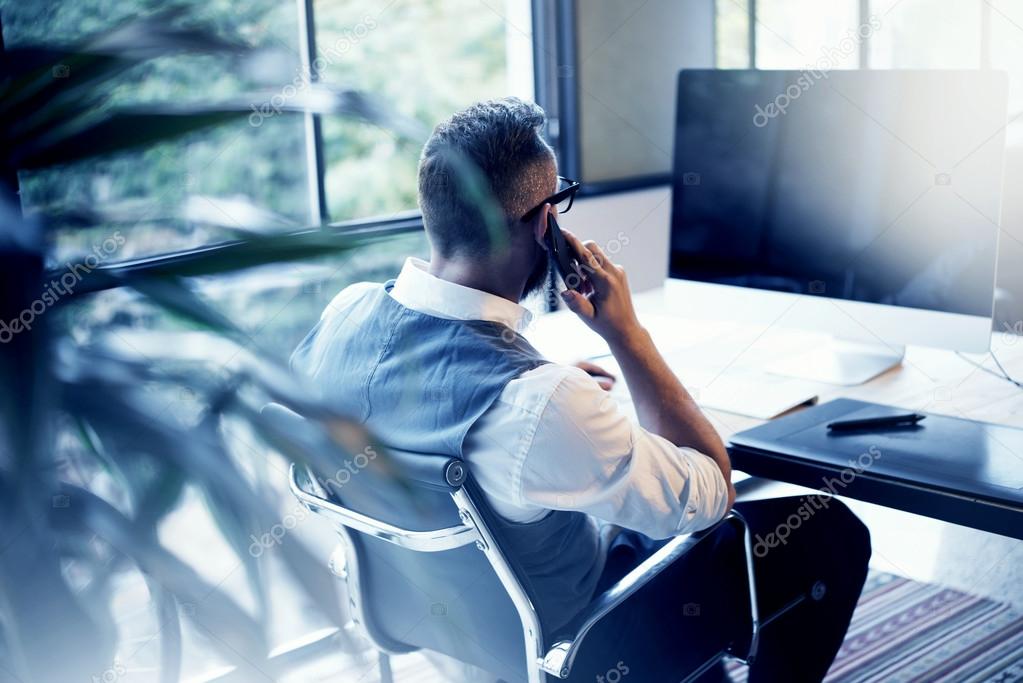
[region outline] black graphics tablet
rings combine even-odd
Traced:
[[[785,481],[1018,537],[1023,537],[1023,429],[1002,426],[930,413],[915,426],[839,433],[828,431],[828,422],[904,413],[906,409],[847,399],[836,399],[732,436],[729,448],[735,468],[750,474]],[[995,525],[984,521],[993,515],[1001,520]],[[1012,520],[1016,528],[1010,530],[1003,526]]]

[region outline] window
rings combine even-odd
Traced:
[[[809,0],[715,0],[716,64],[718,68],[743,68],[750,64],[766,69],[798,69],[813,65],[821,56],[827,56],[828,68],[979,68],[987,66],[1009,68],[1013,48],[1023,37],[1019,4],[1008,0],[842,0],[826,3]],[[748,41],[750,13],[754,21],[755,40]],[[751,42],[756,54],[749,54]]]
[[[360,250],[356,258],[338,258],[284,267],[275,264],[226,277],[200,278],[195,284],[203,296],[250,336],[253,344],[285,360],[338,290],[356,281],[382,281],[396,274],[395,253],[424,256],[426,239],[421,231]],[[251,614],[256,614],[256,598],[240,561],[249,553],[260,561],[272,590],[266,591],[270,616],[264,621],[271,648],[286,645],[331,625],[288,570],[274,544],[261,537],[240,553],[226,541],[224,515],[191,484],[160,524],[161,544],[200,573],[208,586],[229,596]],[[116,338],[124,352],[158,371],[173,365],[173,355],[208,358],[210,380],[221,382],[242,362],[231,345],[216,347],[202,330],[181,327],[180,322],[124,287],[86,296],[60,310],[61,324],[72,330],[77,343],[84,345],[108,335]],[[287,488],[288,462],[271,450],[246,421],[230,415],[218,424],[218,433],[236,466],[253,476],[279,507],[269,512],[297,536],[324,566],[337,538],[322,522],[303,512]],[[139,573],[122,568],[111,580],[112,608],[121,644],[109,671],[142,672],[140,680],[153,680],[145,672],[156,672],[161,664],[161,634],[166,624],[153,613],[151,589]],[[183,617],[182,680],[208,680],[237,662],[225,657],[215,634]],[[201,390],[154,381],[146,390],[168,418],[186,427],[194,425],[208,405]],[[90,488],[105,496],[118,495],[123,487],[111,480],[111,472],[94,467],[94,458],[79,456],[79,439],[70,431],[62,441],[62,456]],[[314,666],[347,674],[334,680],[356,681],[374,668],[345,645]],[[284,681],[310,680],[308,672],[289,671]],[[90,672],[93,680],[114,680],[112,673]],[[233,680],[269,680],[266,675],[253,673]],[[174,352],[166,351],[170,339]]]
[[[318,133],[301,113],[263,114],[257,102],[252,115],[136,152],[111,155],[19,177],[23,209],[46,215],[53,224],[52,268],[60,269],[101,247],[105,262],[138,259],[142,269],[161,265],[184,251],[231,239],[241,230],[288,232],[308,225],[318,214],[313,187],[321,180],[329,213],[324,220],[364,222],[415,211],[418,145],[401,145],[380,128],[324,115],[316,118]],[[250,55],[178,53],[147,62],[120,75],[104,106],[248,102],[253,92],[269,97],[304,78],[306,36],[315,35],[325,69],[316,76],[327,86],[360,88],[429,130],[436,121],[476,99],[514,94],[532,98],[529,0],[395,0],[391,2],[264,0],[184,0],[172,26],[212,26],[223,40],[242,39],[256,50]],[[284,361],[338,290],[357,281],[384,281],[396,275],[405,256],[427,256],[423,231],[412,231],[346,255],[256,268],[231,275],[193,278],[189,284],[271,356]],[[239,363],[236,353],[219,350],[199,329],[123,288],[114,288],[70,301],[53,313],[53,323],[83,345],[104,337],[157,372],[174,366],[174,352],[210,358],[210,381],[220,382]],[[70,45],[136,17],[162,11],[163,0],[56,0],[46,3],[0,0],[4,45]],[[204,573],[204,578],[252,612],[256,598],[235,556],[217,525],[224,523],[195,490],[188,489],[159,528],[165,547]],[[122,645],[115,664],[132,671],[157,668],[161,625],[153,619],[146,584],[135,573],[120,575],[111,587]],[[280,560],[268,550],[265,567],[275,578],[270,604],[271,645],[280,645],[327,625]],[[296,505],[287,489],[286,467],[244,424],[227,421],[217,425],[233,460],[280,501],[279,519],[294,514]],[[184,677],[205,677],[226,662],[209,637],[185,620]],[[207,407],[201,393],[161,385],[144,387],[165,407],[166,417],[188,428]],[[61,438],[61,455],[78,463],[79,441],[69,432]],[[82,478],[99,491],[110,491],[107,473],[88,470]],[[328,549],[337,541],[330,533],[307,546]],[[354,671],[351,654],[336,669]],[[315,524],[295,532],[314,535]]]
[[[989,51],[986,57],[990,67],[1010,71],[1010,94],[1009,115],[1012,122],[1007,130],[1010,145],[1016,147],[1023,146],[1023,127],[1017,118],[1023,113],[1023,6],[1016,2],[997,0],[985,4],[990,35]],[[980,55],[983,60],[986,55]]]
[[[386,129],[340,116],[315,116],[316,128],[309,128],[299,113],[265,113],[260,101],[235,122],[177,139],[138,153],[118,154],[55,171],[22,174],[22,203],[28,211],[43,211],[59,224],[56,260],[87,252],[115,231],[130,225],[132,234],[109,260],[146,257],[222,241],[239,229],[292,230],[317,222],[383,219],[415,213],[418,143],[400,142]],[[513,94],[532,99],[532,44],[529,0],[392,0],[318,0],[306,2],[309,23],[295,0],[257,0],[241,4],[219,0],[187,3],[176,24],[213,26],[225,40],[241,39],[258,51],[252,56],[175,54],[150,61],[123,74],[109,104],[212,104],[258,93],[268,100],[289,86],[308,83],[304,63],[319,67],[313,78],[330,88],[356,88],[428,131],[440,120],[476,100]],[[0,0],[5,44],[73,44],[90,34],[111,29],[129,18],[161,10],[157,0],[58,0],[52,3],[22,3]],[[104,217],[98,228],[82,232],[74,223],[83,212]],[[303,56],[309,31],[317,51]],[[319,196],[322,191],[325,214],[318,211]]]
[[[1008,71],[1010,78],[1010,118],[1023,111],[1023,6],[1011,0],[844,0],[834,3],[821,3],[810,0],[756,0],[753,4],[756,28],[755,53],[751,59],[748,35],[750,0],[716,0],[716,67],[721,68],[743,68],[752,63],[758,68],[803,69],[823,53],[832,55],[828,68],[875,68],[962,69],[993,68]],[[1018,121],[1009,121],[1010,145],[1023,143],[1023,125]],[[854,47],[842,39],[860,33]]]
[[[855,38],[858,24],[858,2],[854,0],[832,0],[826,3],[815,0],[759,0],[756,4],[756,67],[766,69],[800,69],[823,60],[831,68],[855,68],[858,60],[858,42]]]
[[[981,68],[981,23],[983,2],[979,0],[943,0],[938,10],[933,0],[904,0],[895,5],[877,1],[875,12],[880,11],[881,26],[870,45],[870,67],[875,68],[906,68],[939,69]]]
[[[57,227],[56,261],[90,252],[118,229],[127,238],[115,253],[106,254],[106,260],[122,260],[188,248],[229,238],[233,230],[252,227],[252,212],[245,213],[245,207],[260,207],[259,228],[298,228],[308,219],[302,121],[298,116],[281,116],[255,127],[241,115],[238,121],[182,137],[139,152],[116,154],[60,169],[21,174],[22,204],[28,212],[43,211]],[[224,0],[192,5],[176,23],[215,26],[218,35],[231,41],[241,37],[259,51],[258,58],[242,59],[223,54],[173,54],[148,61],[123,73],[109,97],[109,105],[155,104],[176,106],[186,103],[211,104],[270,86],[298,68],[297,10],[293,1],[257,0],[240,5]],[[58,0],[46,3],[5,2],[1,7],[5,45],[12,47],[28,44],[72,45],[97,32],[108,31],[138,14],[156,12],[162,3],[112,0]],[[79,230],[78,217],[85,213],[94,229]],[[54,73],[54,78],[73,77],[71,63],[65,73]]]
[[[397,112],[419,122],[426,131],[439,121],[474,101],[513,94],[532,100],[530,23],[527,3],[520,0],[449,0],[428,2],[404,0],[386,3],[351,0],[317,0],[313,4],[317,51],[324,65],[319,77],[326,83],[350,86],[376,95]],[[387,216],[416,209],[416,173],[419,145],[399,144],[391,134],[375,127],[345,119],[327,118],[323,122],[322,144],[325,163],[325,192],[330,220],[340,221],[371,216]]]

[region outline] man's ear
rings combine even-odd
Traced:
[[[551,208],[550,203],[545,203],[537,213],[533,220],[532,229],[534,233],[534,240],[546,251],[547,246],[544,238],[548,229],[548,223],[547,218]]]

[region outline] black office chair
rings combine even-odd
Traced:
[[[502,526],[460,458],[389,451],[373,461],[363,456],[362,466],[338,469],[349,474],[319,481],[302,466],[291,465],[290,490],[303,505],[333,521],[343,542],[331,562],[334,573],[346,581],[354,619],[367,637],[383,653],[405,653],[420,649],[438,652],[492,673],[505,681],[540,683],[549,675],[567,679],[579,650],[591,629],[721,525],[732,524],[744,540],[751,632],[723,640],[695,661],[702,661],[686,680],[695,678],[728,656],[749,663],[756,654],[760,628],[749,531],[740,515],[734,511],[711,530],[674,538],[599,595],[566,625],[551,624],[542,606],[534,601],[528,580],[519,569],[515,558],[503,551]],[[264,418],[292,434],[302,434],[309,448],[337,449],[323,430],[286,408],[272,404],[263,409]],[[441,554],[458,553],[458,562],[438,561]]]

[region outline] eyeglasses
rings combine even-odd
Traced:
[[[575,194],[579,190],[581,183],[558,176],[558,190],[532,209],[522,216],[521,221],[529,221],[540,211],[545,204],[550,204],[556,208],[559,215],[567,213],[570,209],[573,203]]]

